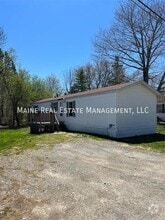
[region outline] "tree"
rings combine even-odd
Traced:
[[[111,28],[101,30],[97,35],[94,42],[95,55],[99,57],[103,57],[107,59],[113,59],[116,55],[120,57],[120,61],[125,65],[138,71],[143,77],[143,79],[147,84],[153,76],[151,70],[151,69],[159,58],[165,55],[165,23],[161,19],[151,12],[146,10],[143,6],[139,6],[133,1],[129,0],[126,2],[122,3],[116,13],[115,21]],[[161,15],[165,14],[165,2],[160,0],[155,1],[151,1],[148,6]]]
[[[11,79],[16,73],[16,69],[15,64],[13,58],[14,54],[14,50],[6,51],[2,51],[1,49],[0,54],[0,67],[1,65],[0,72],[0,86],[1,93],[0,98],[1,116],[2,116],[1,123],[3,122],[5,123],[10,121],[10,112],[12,111],[10,95],[10,83],[9,83]],[[4,121],[2,120],[4,116],[6,116],[6,121]],[[7,112],[5,115],[4,113],[5,109]]]
[[[112,84],[112,70],[111,63],[108,61],[104,59],[105,60],[101,59],[103,60],[97,60],[94,67],[95,67],[95,76],[94,80],[95,88],[99,88],[109,86]]]
[[[31,102],[34,102],[45,98],[49,98],[52,97],[50,93],[50,91],[48,91],[43,80],[42,80],[37,76],[35,76],[31,78]]]
[[[81,67],[75,70],[75,81],[72,87],[71,88],[71,93],[82,92],[87,90],[88,89],[87,84],[87,82],[86,75],[85,75],[83,67]]]
[[[87,64],[83,66],[83,69],[86,76],[87,89],[90,90],[94,88],[95,88],[95,79],[96,73],[94,65],[90,64],[92,63],[87,63]]]
[[[5,92],[4,88],[4,85],[2,75],[3,71],[3,67],[4,61],[3,63],[4,54],[2,50],[0,48],[0,124],[4,123],[3,122],[4,113],[5,97],[4,90]]]
[[[49,92],[51,97],[53,97],[61,95],[62,91],[59,80],[57,78],[54,74],[52,74],[48,75],[44,80],[44,83],[46,88]]]
[[[152,83],[151,86],[155,88],[157,88],[158,93],[159,92],[161,92],[165,91],[165,72],[163,72],[157,75],[152,79]]]
[[[119,84],[120,84],[124,82],[128,82],[129,81],[128,78],[126,78],[123,67],[124,66],[120,64],[119,57],[117,56],[115,56],[115,59],[113,64],[112,65],[112,85]]]
[[[4,44],[6,40],[6,36],[2,27],[0,27],[0,47]]]
[[[165,91],[165,72],[163,72],[162,76],[159,82],[157,89],[157,91],[162,92],[160,91]]]
[[[17,110],[17,107],[24,105],[31,104],[29,103],[30,99],[30,86],[29,77],[28,73],[24,70],[20,70],[15,74],[14,74],[8,79],[7,84],[7,89],[8,93],[12,108],[12,120],[11,125],[12,127],[19,126],[20,126],[20,121]]]
[[[75,79],[75,74],[74,70],[71,70],[70,68],[70,70],[66,72],[63,76],[63,80],[65,93],[66,94],[70,93],[74,83]]]
[[[42,84],[41,82],[42,86],[37,86],[41,80],[38,83],[33,81],[27,71],[22,69],[17,70],[16,67],[15,54],[13,50],[8,51],[4,51],[0,50],[0,71],[1,69],[0,76],[0,123],[4,123],[9,125],[12,127],[19,126],[21,123],[20,119],[24,118],[20,116],[17,112],[17,107],[21,106],[25,107],[29,107],[30,103],[39,99],[50,97],[49,93],[45,88],[43,81]]]

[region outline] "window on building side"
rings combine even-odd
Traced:
[[[64,113],[63,106],[63,102],[60,102],[60,116],[63,116],[63,111]]]
[[[51,103],[51,106],[54,110],[55,108],[56,113],[58,110],[58,102],[53,102],[55,103]]]
[[[77,115],[75,114],[76,102],[74,101],[70,102],[65,103],[67,104],[67,117],[74,117]]]

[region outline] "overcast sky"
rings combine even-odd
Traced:
[[[14,48],[18,57],[18,62],[32,74],[36,74],[43,77],[51,73],[53,73],[60,77],[64,72],[71,68],[84,64],[90,60],[92,51],[92,40],[99,29],[100,28],[104,28],[110,25],[114,18],[114,13],[118,4],[118,0],[0,0],[0,26],[3,27],[7,37],[6,48]]]

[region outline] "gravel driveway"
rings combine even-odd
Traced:
[[[27,150],[18,155],[0,156],[0,219],[23,220],[56,220],[60,219],[69,220],[138,220],[142,219],[146,220],[151,219],[157,220],[165,218],[165,155],[146,151],[134,148],[122,143],[110,141],[98,141],[91,139],[81,138],[71,142],[58,144],[53,147],[46,146],[36,150]]]

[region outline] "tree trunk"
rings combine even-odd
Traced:
[[[165,72],[164,72],[159,83],[158,88],[157,86],[157,91],[159,91],[159,93],[162,89],[163,85],[165,85]]]
[[[144,68],[143,73],[143,79],[148,85],[149,80],[149,76],[148,71],[146,68]]]
[[[13,129],[16,125],[17,127],[21,125],[20,124],[19,118],[17,112],[17,105],[14,104],[13,106],[13,110],[12,123],[12,125]]]

